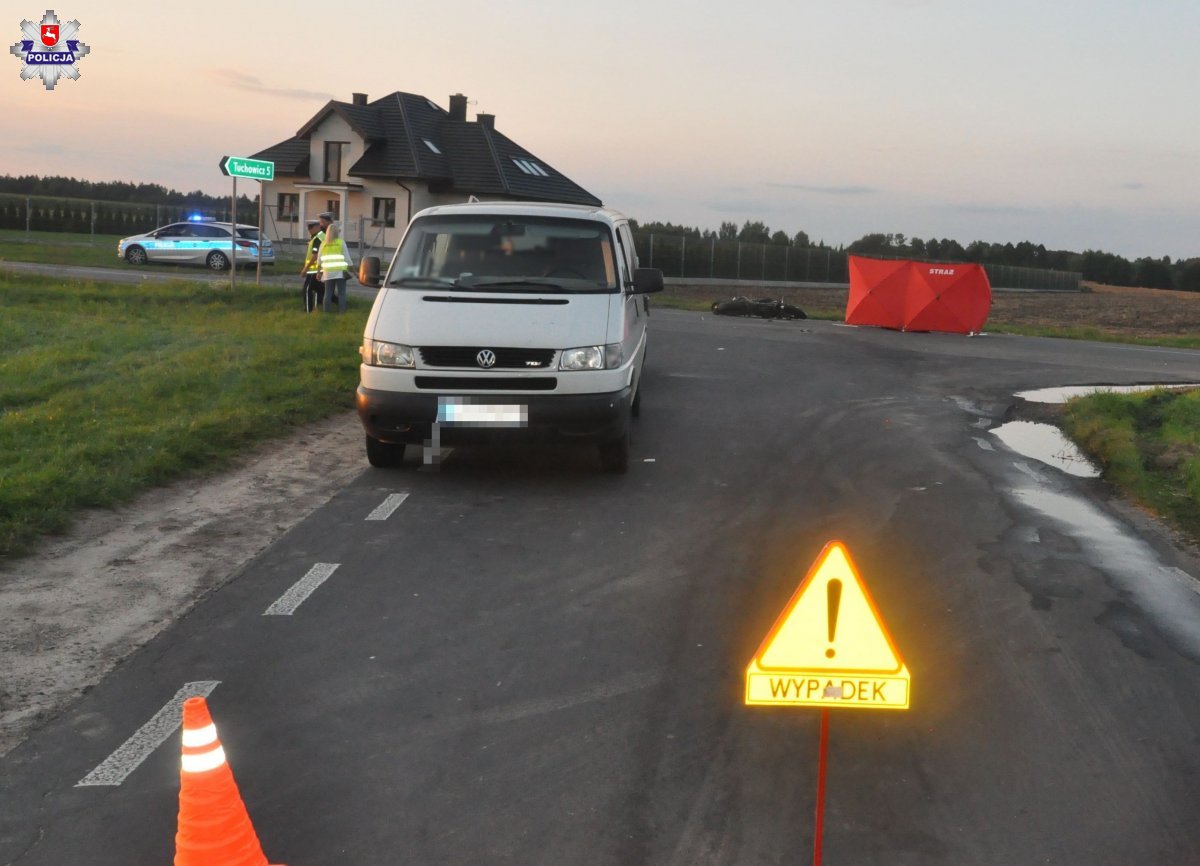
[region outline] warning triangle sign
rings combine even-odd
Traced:
[[[747,671],[747,703],[831,704],[907,707],[910,676],[844,544],[833,540],[826,546],[762,642]]]
[[[827,545],[763,642],[756,656],[759,666],[764,669],[889,673],[897,672],[903,664],[843,543],[835,541]]]

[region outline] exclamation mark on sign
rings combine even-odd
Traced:
[[[827,585],[828,640],[831,645],[835,641],[839,608],[842,589],[842,582],[838,579],[831,579]],[[835,657],[836,651],[831,647],[826,650],[825,656],[830,659]]]

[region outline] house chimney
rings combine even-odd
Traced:
[[[366,106],[367,102],[367,94],[363,93],[352,93],[352,105]]]
[[[477,115],[477,121],[480,125],[493,130],[495,126],[495,114],[479,113]]]
[[[465,121],[467,109],[467,97],[460,93],[449,96],[449,119],[455,121]]]

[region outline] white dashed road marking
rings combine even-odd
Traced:
[[[317,563],[298,581],[264,611],[264,616],[273,615],[282,615],[289,616],[323,583],[333,574],[340,564],[332,563]]]
[[[401,494],[392,494],[386,497],[382,504],[375,508],[365,519],[369,521],[382,521],[388,519],[395,510],[405,501],[409,494],[403,493]]]
[[[75,787],[94,786],[118,786],[155,750],[169,738],[182,723],[182,702],[191,697],[208,697],[220,681],[199,681],[187,683],[148,721],[97,767],[77,783]]]

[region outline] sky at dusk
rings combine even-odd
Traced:
[[[1200,4],[1194,0],[991,2],[964,0],[860,0],[727,3],[656,0],[558,3],[445,0],[437,3],[223,2],[80,1],[53,5],[61,21],[78,19],[91,54],[80,61],[81,77],[46,91],[39,81],[20,81],[20,61],[6,51],[0,65],[0,102],[9,132],[0,143],[0,174],[59,174],[91,179],[153,182],[187,191],[228,192],[217,165],[222,154],[247,155],[293,135],[329,99],[364,91],[372,99],[400,90],[421,94],[446,107],[449,93],[466,93],[470,112],[495,113],[498,129],[611,205],[636,218],[716,228],[723,221],[763,220],[770,227],[842,245],[870,232],[1002,242],[1028,240],[1058,249],[1103,249],[1127,256],[1200,257]],[[40,21],[46,6],[6,2],[7,46],[19,41],[21,19]]]

